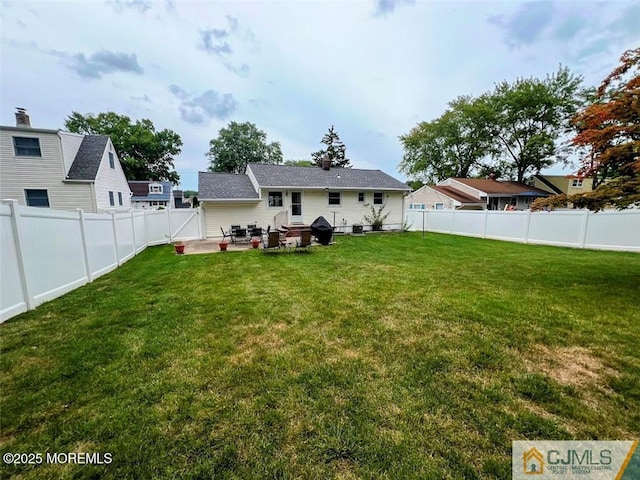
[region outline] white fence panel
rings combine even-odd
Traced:
[[[452,232],[452,228],[453,216],[455,215],[454,211],[436,210],[431,211],[427,211],[427,220],[426,222],[427,226],[427,230],[437,232],[448,233]]]
[[[117,252],[119,265],[120,264],[124,263],[135,255],[134,244],[134,239],[133,237],[134,233],[131,222],[131,213],[115,213],[117,214],[112,214],[113,216],[117,241]]]
[[[554,245],[580,247],[582,229],[584,220],[587,214],[581,210],[574,211],[544,212],[531,213],[528,243],[548,244]]]
[[[485,211],[481,212],[458,210],[409,210],[405,212],[406,223],[411,231],[425,231],[477,236],[510,241],[561,246],[640,252],[640,209],[630,209],[622,211],[608,211],[593,213],[586,210],[557,211],[549,212],[509,211]]]
[[[640,251],[640,211],[636,210],[627,210],[616,212],[601,212],[589,216],[585,237],[584,247],[589,248],[620,250],[630,250]]]
[[[113,229],[113,225],[111,216],[103,214],[84,214],[87,253],[92,277],[96,278],[116,268],[118,265],[114,247]]]
[[[27,310],[28,306],[26,301],[27,293],[23,285],[20,262],[20,256],[17,250],[18,244],[14,232],[11,209],[9,205],[0,204],[0,269],[1,273],[0,278],[0,322],[12,317]]]
[[[485,222],[485,213],[482,211],[459,211],[453,217],[453,223],[452,230],[462,235],[481,237],[484,236]]]
[[[202,238],[200,223],[200,209],[177,209],[172,211],[171,212],[171,219],[172,233],[171,237],[174,239],[189,240]]]
[[[146,248],[147,242],[147,237],[145,215],[144,211],[140,212],[132,212],[133,223],[134,237],[135,237],[136,253],[140,252]]]
[[[525,232],[528,212],[506,211],[488,211],[487,215],[486,238],[498,239],[503,240],[519,241],[523,242],[525,237]]]
[[[57,297],[88,282],[88,273],[85,266],[84,251],[80,226],[79,216],[77,212],[56,211],[39,208],[24,208],[20,214],[21,244],[29,291],[36,305]]]
[[[167,210],[157,210],[155,211],[146,211],[145,216],[147,239],[147,245],[158,245],[166,243],[170,241],[170,234]]]

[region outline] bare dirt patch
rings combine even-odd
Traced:
[[[550,347],[538,345],[533,348],[528,357],[525,358],[525,364],[528,371],[533,372],[542,372],[560,384],[565,385],[570,385],[581,388],[592,387],[606,391],[610,391],[605,377],[620,375],[617,371],[605,365],[602,360],[591,353],[588,349],[581,347]]]

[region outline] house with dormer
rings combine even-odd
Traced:
[[[175,202],[171,182],[165,181],[160,181],[149,180],[145,181],[128,181],[132,193],[131,202],[132,208],[137,209],[171,209],[175,208]]]
[[[369,170],[350,168],[335,168],[326,164],[321,167],[311,167],[250,163],[245,174],[199,172],[198,187],[200,205],[202,208],[206,237],[216,237],[221,235],[221,230],[228,230],[231,225],[257,225],[264,228],[302,228],[311,224],[317,217],[322,216],[338,231],[350,233],[354,225],[362,225],[367,230],[366,216],[371,215],[371,207],[389,214],[383,225],[383,229],[401,229],[403,224],[405,204],[404,196],[410,189],[406,184],[379,170]]]
[[[101,135],[85,135],[51,129],[33,128],[28,114],[23,108],[16,111],[16,126],[0,126],[0,199],[16,199],[19,205],[65,210],[81,209],[93,213],[108,211],[126,210],[130,208],[130,190],[116,151],[110,137]]]

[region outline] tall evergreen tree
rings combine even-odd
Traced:
[[[331,167],[351,168],[350,160],[346,156],[346,147],[337,134],[334,129],[333,124],[326,135],[324,135],[321,141],[322,144],[326,145],[326,149],[317,151],[311,154],[313,161],[316,166],[322,166],[322,162],[324,158],[328,158],[331,162]]]

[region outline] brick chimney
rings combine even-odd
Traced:
[[[321,168],[324,170],[330,170],[331,165],[331,161],[328,156],[324,156],[322,159],[321,164]]]
[[[19,127],[31,127],[30,120],[30,118],[25,108],[17,107],[16,106],[16,111],[15,115],[16,119],[16,126]]]

